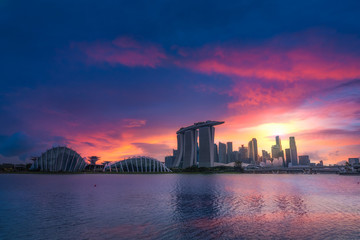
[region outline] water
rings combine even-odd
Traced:
[[[360,239],[360,176],[319,175],[281,175],[221,174],[203,175],[191,174],[137,175],[117,175],[87,174],[73,175],[46,175],[38,174],[30,175],[0,174],[0,239],[216,239]]]

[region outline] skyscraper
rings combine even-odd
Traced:
[[[219,162],[222,163],[226,163],[226,144],[219,142]]]
[[[298,165],[298,160],[297,149],[295,139],[295,137],[290,137],[289,139],[290,151],[290,155],[292,166],[294,166]]]
[[[241,145],[241,147],[239,147],[240,161],[245,162],[243,163],[248,163],[248,150],[245,146],[244,148],[244,145]]]
[[[205,126],[207,127],[203,127],[199,128],[199,167],[213,167],[214,163],[214,140],[215,128],[212,126]]]
[[[279,136],[276,136],[276,140],[275,138],[276,142],[276,145],[279,146],[280,151],[282,151],[282,149],[281,140]]]
[[[271,159],[270,155],[266,150],[262,150],[262,156],[263,162],[266,162],[266,160],[270,160]]]
[[[214,143],[214,162],[219,162],[219,160],[218,149],[217,144]]]
[[[285,149],[286,157],[286,166],[287,168],[290,162],[291,164],[291,160],[290,149]]]
[[[271,148],[272,159],[273,158],[277,158],[281,157],[281,153],[280,146],[278,145],[273,145]]]
[[[193,129],[185,132],[185,140],[184,149],[185,147],[183,163],[183,168],[187,168],[192,166],[196,164],[197,160],[197,156],[196,152],[197,148],[197,131],[194,129]]]
[[[276,145],[273,145],[271,150],[272,156],[272,158],[277,158],[282,157],[284,160],[284,153],[282,149],[281,140],[279,136],[276,136],[275,141],[276,139]]]
[[[213,167],[214,159],[214,138],[215,130],[214,126],[222,124],[225,122],[211,121],[210,120],[205,122],[198,122],[193,125],[186,127],[182,127],[176,132],[177,134],[178,145],[176,157],[172,167],[180,167],[185,168],[190,167],[197,164],[199,159],[199,167]],[[199,146],[197,140],[199,135]]]
[[[255,164],[258,163],[258,151],[257,142],[256,138],[253,138],[248,144],[248,155],[250,159],[251,162]]]
[[[233,162],[234,161],[233,158],[233,147],[232,142],[227,142],[227,163]]]

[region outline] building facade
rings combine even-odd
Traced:
[[[219,162],[222,163],[226,163],[226,158],[227,160],[226,155],[227,157],[226,148],[226,144],[219,142]]]
[[[310,165],[310,159],[308,155],[301,155],[303,156],[298,156],[299,160],[299,165]]]
[[[88,164],[85,162],[85,158],[83,158],[75,151],[69,148],[64,146],[65,147],[54,147],[48,150],[41,154],[41,156],[37,157],[34,161],[30,169],[30,170],[34,170],[46,172],[78,172],[83,171]]]
[[[214,162],[219,162],[219,159],[218,148],[217,144],[214,144]]]
[[[130,158],[115,162],[107,163],[104,167],[104,172],[130,173],[141,173],[162,172],[172,172],[169,168],[165,166],[165,164],[156,159],[150,157],[142,156],[136,156]]]
[[[199,122],[192,125],[184,128],[180,128],[177,133],[178,152],[174,162],[173,167],[178,167],[185,168],[190,167],[198,163],[199,167],[213,167],[215,158],[214,141],[215,130],[214,126],[222,124],[225,122],[211,121],[207,121],[205,122]],[[199,137],[199,146],[197,140]]]
[[[290,162],[291,164],[291,160],[290,149],[285,149],[286,161],[286,167],[290,166],[289,165]]]
[[[229,163],[234,161],[233,158],[233,146],[232,142],[228,142],[226,143],[227,147],[227,163]]]
[[[290,154],[291,162],[292,166],[294,166],[298,165],[298,160],[297,149],[295,139],[295,137],[290,137],[289,140],[290,150]]]
[[[247,163],[249,162],[248,159],[248,149],[246,146],[245,148],[243,144],[240,148],[239,146],[240,161],[245,162],[243,163]]]
[[[248,144],[248,156],[250,160],[250,162],[254,164],[258,163],[258,151],[257,142],[256,138],[253,138]]]

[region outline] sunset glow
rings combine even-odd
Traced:
[[[176,147],[176,130],[200,121],[213,120],[226,121],[223,125],[216,127],[215,143],[233,141],[235,149],[257,137],[260,155],[262,150],[270,151],[277,135],[281,137],[284,148],[289,146],[289,136],[295,136],[299,155],[307,154],[314,163],[323,160],[325,164],[333,164],[351,157],[360,157],[360,43],[358,15],[345,8],[344,15],[334,16],[332,12],[320,11],[324,6],[320,4],[309,7],[306,15],[284,1],[284,9],[280,10],[273,6],[254,8],[243,3],[233,9],[219,3],[200,7],[210,14],[200,17],[193,13],[184,18],[172,17],[185,14],[190,8],[179,8],[150,6],[140,10],[135,8],[131,16],[126,12],[114,12],[110,6],[99,9],[90,7],[86,12],[74,12],[69,9],[83,9],[77,5],[67,2],[68,7],[57,6],[67,18],[59,18],[52,12],[41,12],[29,3],[24,3],[29,12],[33,12],[37,19],[20,11],[5,14],[15,3],[5,0],[3,9],[7,24],[1,42],[2,75],[0,89],[0,162],[26,161],[53,146],[66,145],[74,149],[84,157],[92,155],[100,156],[102,161],[113,161],[136,155],[148,155],[163,161]],[[278,12],[268,20],[263,11],[269,8]],[[102,21],[95,21],[95,16],[101,16]],[[239,9],[248,9],[239,15]],[[260,16],[256,20],[249,16]]]

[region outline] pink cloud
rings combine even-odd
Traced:
[[[219,88],[210,84],[201,84],[194,87],[198,91],[216,93],[229,96],[231,100],[227,104],[229,110],[220,114],[214,113],[217,119],[225,120],[227,124],[218,129],[218,136],[223,136],[224,140],[228,140],[233,135],[233,139],[238,139],[242,134],[246,134],[246,138],[252,134],[253,128],[244,133],[234,133],[234,129],[251,128],[268,123],[293,124],[291,133],[297,137],[299,145],[299,151],[313,151],[316,146],[329,146],[333,148],[339,145],[339,138],[344,145],[359,144],[354,135],[354,130],[349,126],[351,122],[358,122],[359,106],[357,101],[341,101],[341,92],[332,89],[360,77],[360,58],[353,54],[334,48],[334,44],[320,38],[312,41],[312,37],[307,36],[297,40],[299,44],[283,47],[283,38],[276,38],[260,46],[246,47],[232,44],[208,45],[195,49],[178,48],[178,55],[168,56],[162,48],[154,44],[136,41],[131,38],[123,37],[118,38],[111,42],[105,42],[79,45],[91,61],[114,65],[119,64],[131,67],[135,66],[154,67],[161,66],[166,61],[181,68],[209,75],[214,74],[228,76],[232,82],[230,88]],[[121,127],[114,125],[106,125],[95,137],[107,139],[111,144],[95,141],[86,137],[76,136],[76,141],[92,143],[104,149],[104,156],[114,159],[121,155],[125,156],[144,151],[146,146],[157,147],[165,153],[163,146],[176,147],[176,140],[173,135],[177,128],[167,129],[165,133],[154,136],[154,131],[144,119],[123,119]],[[313,119],[315,124],[320,123],[316,132],[311,122],[303,119]],[[261,136],[251,135],[259,138],[259,142],[263,141]],[[143,144],[136,146],[130,142]],[[339,159],[329,159],[330,163]],[[330,131],[324,128],[339,129]],[[89,146],[83,146],[84,152]],[[117,146],[124,147],[119,150]],[[270,150],[270,144],[266,150]]]
[[[180,67],[188,68],[194,71],[206,74],[220,74],[232,77],[246,78],[249,82],[252,79],[263,79],[269,81],[280,81],[293,82],[307,80],[323,81],[326,80],[347,80],[360,77],[360,58],[348,52],[340,52],[335,50],[333,41],[325,38],[319,38],[308,32],[301,34],[295,34],[292,36],[280,36],[275,38],[260,46],[243,46],[239,44],[233,44],[229,43],[220,45],[210,44],[197,49],[184,48],[178,47],[178,53],[182,58],[177,60],[176,64]],[[298,43],[291,46],[285,46],[290,41]]]

